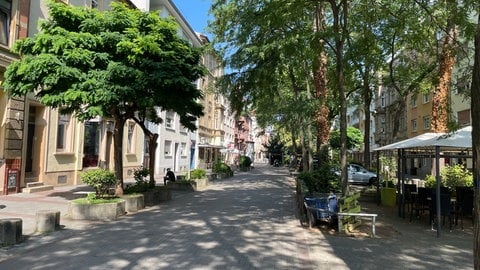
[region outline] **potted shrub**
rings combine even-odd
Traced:
[[[213,164],[212,171],[213,172],[217,174],[217,179],[221,179],[233,176],[233,170],[225,163],[218,161]]]
[[[130,210],[133,211],[137,208],[140,209],[144,207],[145,205],[150,206],[158,204],[162,202],[171,200],[172,196],[169,188],[165,186],[156,186],[155,183],[151,183],[148,178],[149,176],[149,172],[148,168],[142,167],[134,171],[135,184],[127,186],[124,190],[124,197],[128,205],[128,200],[131,200],[131,206]]]
[[[471,172],[462,165],[457,164],[452,166],[446,166],[441,169],[440,174],[441,181],[440,183],[441,187],[446,187],[450,192],[452,196],[456,196],[455,191],[456,193],[456,187],[473,187],[473,176]],[[435,176],[431,175],[427,175],[425,179],[425,187],[432,188],[436,188],[436,180]]]
[[[193,180],[194,182],[194,186],[195,190],[197,190],[202,189],[207,187],[209,183],[208,179],[206,176],[206,171],[203,169],[195,169],[191,171],[190,176],[190,180]]]
[[[115,185],[116,181],[113,172],[102,169],[94,169],[81,173],[81,178],[84,183],[94,188],[95,193],[90,194],[85,198],[81,198],[70,201],[68,213],[72,219],[103,220],[114,220],[119,216],[125,214],[125,201],[119,198],[109,194],[110,188]]]
[[[396,190],[394,181],[397,168],[396,167],[396,160],[392,157],[380,157],[381,170],[380,172],[384,180],[380,189],[380,193],[381,201],[382,205],[389,206],[395,206],[397,198]]]
[[[252,162],[252,160],[247,156],[240,156],[239,161],[239,166],[241,171],[246,171],[250,170]]]
[[[174,182],[168,182],[167,185],[170,188],[175,190],[188,191],[195,191],[199,189],[203,189],[204,187],[208,186],[208,180],[206,176],[206,171],[203,169],[195,169],[191,171],[190,170],[190,175],[189,179],[182,180],[178,180]]]

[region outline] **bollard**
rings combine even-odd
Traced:
[[[21,242],[22,240],[22,227],[23,223],[22,219],[18,218],[9,218],[7,219],[0,219],[0,246],[7,246],[16,244]]]
[[[45,210],[41,210],[36,212],[36,227],[35,231],[39,233],[45,233],[52,232],[56,229],[60,227],[60,211]]]

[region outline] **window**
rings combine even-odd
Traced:
[[[134,141],[135,123],[133,122],[129,122],[127,128],[127,153],[133,153],[134,151]]]
[[[171,156],[172,154],[172,142],[170,140],[166,140],[164,144],[164,150],[165,156]]]
[[[386,92],[382,91],[381,96],[381,107],[384,108],[386,106],[385,93]]]
[[[428,103],[430,100],[430,94],[424,94],[423,97],[423,103]]]
[[[83,152],[83,167],[94,167],[98,166],[99,157],[100,141],[100,124],[97,122],[89,121],[85,123],[84,143]]]
[[[186,143],[181,143],[180,154],[182,156],[186,156],[186,149],[187,151],[186,147]]]
[[[70,120],[70,115],[68,114],[60,114],[58,115],[57,136],[57,145],[56,143],[57,152],[66,152],[71,149],[70,148],[71,143]]]
[[[416,119],[412,120],[411,123],[412,131],[416,131],[417,129],[417,123]]]
[[[9,41],[10,25],[11,11],[12,1],[10,0],[0,0],[0,43],[4,45],[8,45]]]
[[[463,125],[461,126],[468,125],[471,123],[470,114],[471,116],[470,109],[466,109],[468,110],[465,110],[457,112],[457,118],[458,124]]]
[[[175,116],[174,112],[168,111],[167,110],[166,115],[165,124],[166,128],[174,129],[175,128],[174,124]]]
[[[415,93],[413,96],[412,94],[411,101],[411,106],[413,107],[417,107],[417,96]]]
[[[430,129],[431,125],[431,121],[429,116],[425,116],[424,115],[423,120],[424,129]]]
[[[399,124],[400,130],[402,130],[406,129],[406,121],[405,116],[404,118],[403,116],[399,118]]]

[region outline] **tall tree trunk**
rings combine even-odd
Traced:
[[[365,121],[364,126],[365,131],[364,134],[364,164],[366,168],[371,168],[370,141],[370,124],[371,118],[370,111],[370,107],[372,100],[372,92],[370,88],[370,69],[367,67],[365,71],[363,82],[364,82],[363,96],[364,104]]]
[[[347,103],[345,89],[344,66],[343,67],[344,55],[344,46],[346,38],[348,35],[348,26],[347,22],[348,14],[348,0],[341,0],[337,6],[336,0],[329,0],[333,16],[333,28],[335,36],[335,48],[336,70],[338,93],[340,104],[340,158],[341,164],[342,194],[347,196],[348,192],[347,158],[347,126],[346,122]]]
[[[149,140],[149,165],[148,163],[149,169],[149,174],[150,178],[149,183],[151,187],[155,186],[155,181],[154,177],[155,171],[156,149],[158,145],[157,140],[159,136],[157,133],[153,133],[149,132],[148,136]]]
[[[439,71],[438,82],[433,93],[432,104],[432,117],[431,122],[433,132],[446,132],[447,128],[449,111],[449,93],[453,69],[455,64],[456,57],[455,56],[457,37],[458,33],[456,25],[452,22],[452,18],[448,21],[447,32],[442,39],[442,50],[439,61]],[[456,0],[450,0],[448,4],[451,6],[456,5]]]
[[[116,186],[115,195],[119,196],[124,194],[123,193],[123,150],[122,152],[123,146],[123,138],[125,119],[121,116],[115,113],[114,117],[115,121],[113,136],[114,142],[114,173],[116,180]]]
[[[475,52],[471,90],[471,104],[472,126],[472,137],[473,159],[473,164],[474,188],[475,192],[474,201],[474,217],[474,230],[473,245],[474,267],[475,270],[480,270],[480,169],[479,165],[480,157],[480,8],[477,12],[478,16],[475,37]]]
[[[325,41],[319,37],[316,43],[318,54],[314,61],[313,72],[315,92],[315,98],[319,100],[321,104],[318,109],[315,116],[317,137],[316,150],[319,163],[322,164],[327,161],[327,157],[323,156],[322,146],[328,141],[330,126],[330,122],[328,121],[329,111],[328,107],[326,106],[326,102],[328,94],[327,81],[327,57],[325,49]],[[321,33],[325,31],[325,11],[321,0],[316,6],[313,31]]]

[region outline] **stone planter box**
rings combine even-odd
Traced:
[[[371,190],[367,191],[361,192],[360,196],[358,200],[364,202],[377,202],[377,194],[376,190]]]
[[[195,181],[195,190],[201,190],[207,188],[209,184],[209,179],[207,178],[203,178],[201,179],[197,179],[193,180]]]
[[[151,206],[159,204],[162,202],[170,201],[172,198],[172,196],[170,188],[155,188],[157,189],[150,190],[143,193],[144,198],[144,202],[146,206]],[[168,186],[169,184],[173,182],[168,182]]]
[[[122,201],[110,203],[92,204],[86,204],[76,203],[70,202],[68,210],[69,217],[76,220],[113,220],[117,219],[120,215],[125,215],[125,200],[120,200]]]
[[[181,181],[178,181],[174,182],[167,182],[167,186],[172,190],[183,191],[187,191],[191,192],[196,191],[196,183],[194,182],[187,182]]]
[[[173,190],[185,191],[189,191],[191,192],[204,189],[209,186],[209,182],[208,178],[204,178],[200,179],[196,179],[192,182],[182,182],[184,181],[169,182],[168,181],[167,186]]]
[[[142,194],[127,194],[129,195],[124,195],[120,197],[124,200],[125,200],[125,210],[128,212],[136,212],[140,210],[145,208],[144,197],[144,195]]]
[[[207,179],[210,181],[213,181],[217,179],[217,173],[212,173],[207,175]]]
[[[233,176],[233,171],[229,173],[217,173],[217,179],[224,179],[229,178]]]
[[[0,219],[0,245],[1,247],[8,246],[20,243],[23,239],[22,238],[22,230],[23,220],[20,218],[7,218],[5,219]]]

